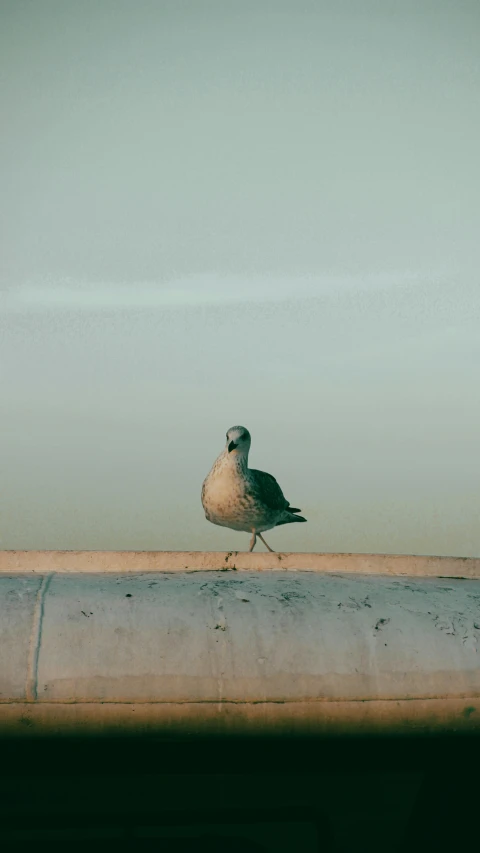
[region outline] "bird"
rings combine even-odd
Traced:
[[[206,519],[214,524],[236,530],[252,533],[249,550],[253,551],[258,536],[270,553],[274,551],[263,538],[262,533],[275,527],[290,523],[307,521],[300,513],[301,509],[290,506],[275,478],[268,473],[248,467],[248,457],[251,444],[251,435],[244,426],[234,426],[227,431],[225,448],[215,461],[202,486],[201,499]]]

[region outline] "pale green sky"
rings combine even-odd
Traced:
[[[480,239],[480,52],[480,6],[477,1],[378,0],[263,2],[128,0],[0,0],[0,241],[0,476],[0,548],[245,549],[249,537],[205,522],[199,496],[202,481],[223,445],[226,428],[240,422],[252,431],[251,464],[275,474],[292,504],[302,507],[309,523],[275,530],[267,541],[278,550],[363,551],[480,555]]]

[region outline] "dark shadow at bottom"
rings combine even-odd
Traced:
[[[232,853],[250,851],[356,853],[379,848],[392,851],[461,849],[476,836],[476,815],[480,791],[478,777],[480,736],[460,735],[450,736],[245,738],[79,737],[0,739],[0,849],[22,850],[44,841],[50,850],[129,851],[155,850],[170,853],[204,850]]]

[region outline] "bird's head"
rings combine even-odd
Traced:
[[[227,431],[226,438],[226,448],[229,455],[242,456],[247,456],[250,448],[251,438],[249,431],[245,427],[239,426],[234,426]]]

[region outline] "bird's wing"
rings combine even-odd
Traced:
[[[254,486],[258,499],[269,508],[273,510],[284,510],[289,506],[289,502],[285,498],[282,491],[275,478],[271,474],[254,469],[250,469],[250,473],[254,482]]]

